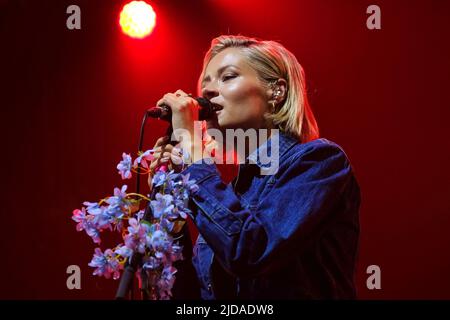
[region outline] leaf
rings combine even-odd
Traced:
[[[140,210],[140,203],[141,199],[129,199],[129,207],[130,209],[132,214],[133,214]]]
[[[174,223],[172,231],[174,234],[178,234],[182,229],[186,221],[187,220],[177,220],[175,221],[174,222]]]

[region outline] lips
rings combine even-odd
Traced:
[[[215,112],[222,110],[223,108],[224,107],[218,104],[212,103],[213,111],[217,111]]]

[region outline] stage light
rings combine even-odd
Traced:
[[[132,1],[124,6],[120,14],[120,18],[119,23],[121,27],[123,32],[127,35],[131,37],[140,39],[145,37],[149,35],[152,31],[155,25],[156,15],[153,9],[150,5],[143,1]]]

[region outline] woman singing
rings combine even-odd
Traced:
[[[205,57],[202,72],[199,79],[199,94],[221,109],[214,120],[208,122],[208,129],[214,128],[224,132],[228,129],[248,131],[252,130],[268,132],[269,139],[258,139],[254,148],[248,142],[246,149],[233,145],[240,163],[238,176],[229,185],[223,182],[212,157],[205,155],[203,138],[187,140],[174,147],[164,138],[158,139],[152,170],[164,162],[179,163],[181,149],[186,164],[182,171],[198,184],[198,189],[191,194],[192,219],[199,232],[193,251],[192,260],[202,299],[355,299],[354,273],[358,247],[360,191],[348,158],[337,144],[319,137],[318,127],[307,99],[304,72],[294,55],[278,43],[240,36],[222,36],[215,39]],[[182,90],[166,94],[157,104],[171,107],[173,130],[186,129],[194,138],[198,133],[193,126],[198,116],[198,102]],[[262,161],[262,152],[278,157],[267,172],[267,163]],[[177,282],[186,283],[189,272],[177,273]],[[193,285],[189,287],[193,297],[197,286]]]

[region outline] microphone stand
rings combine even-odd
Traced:
[[[133,300],[133,282],[135,273],[142,264],[143,255],[137,252],[135,252],[127,261],[115,296],[116,300],[124,300],[127,293],[129,292],[130,299]],[[167,113],[162,115],[162,109],[160,108],[146,110],[141,125],[138,150],[142,151],[145,124],[149,116],[159,118],[169,122],[169,127],[167,128],[166,135],[171,137],[173,130],[171,123],[171,111],[168,107],[163,110]],[[201,107],[199,111],[199,120],[203,120],[210,119],[216,110],[220,110],[207,99],[202,97],[195,98]],[[142,270],[141,277],[141,296],[142,300],[147,300],[150,298],[148,294],[148,278],[145,270]],[[143,219],[149,221],[154,216],[150,204],[146,208],[144,214]],[[136,193],[140,193],[140,177],[141,167],[138,163],[136,182]],[[155,196],[158,188],[152,185],[152,192],[150,196],[151,201]],[[171,139],[170,144],[175,145],[179,141],[172,141]]]
[[[127,261],[125,265],[124,271],[120,279],[120,282],[115,296],[116,300],[124,300],[128,292],[130,300],[133,300],[133,283],[135,273],[142,264],[143,255],[137,252],[135,252]],[[145,270],[142,270],[141,275],[141,296],[142,300],[149,300],[148,287],[148,278]],[[144,132],[145,125],[149,115],[147,111],[146,111],[143,118],[140,131],[138,150],[142,151]],[[146,208],[142,220],[150,221],[153,217],[153,212],[150,204],[148,204]],[[139,163],[135,173],[137,173],[136,180],[136,193],[140,193],[140,178],[141,166]],[[152,191],[150,197],[151,201],[154,198],[159,188],[152,184]],[[166,131],[166,135],[170,137],[173,131],[172,125],[170,124]],[[176,141],[170,141],[171,144],[176,144]]]

